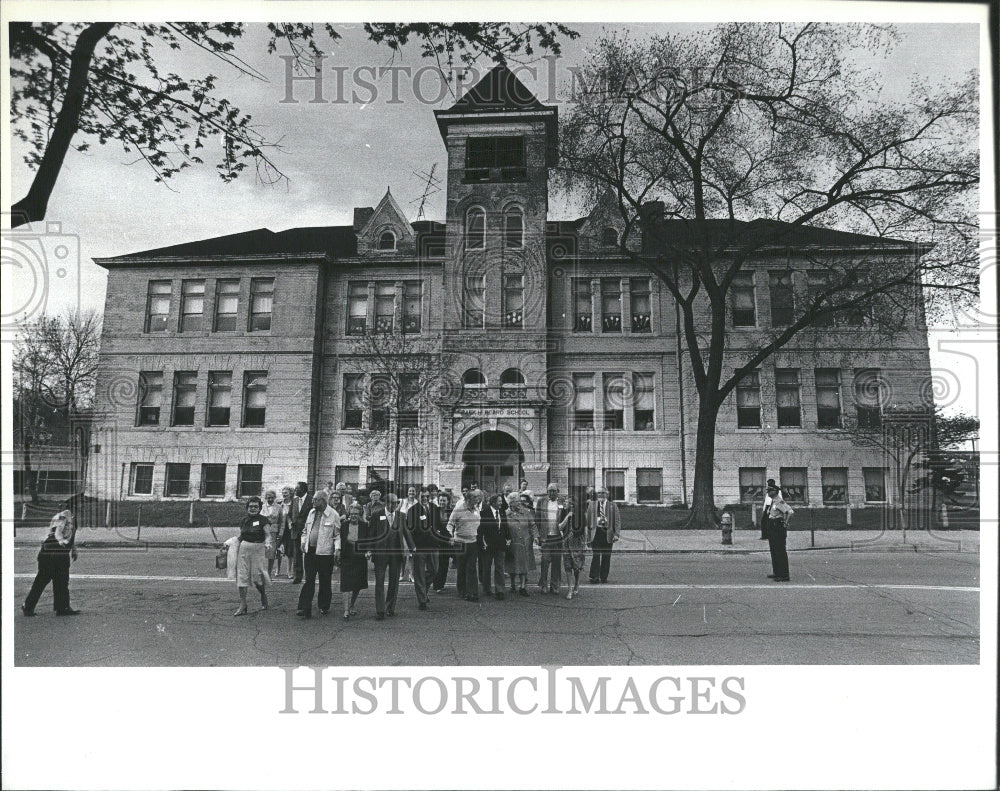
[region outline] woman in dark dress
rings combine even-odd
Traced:
[[[367,534],[367,523],[362,520],[362,506],[354,501],[348,510],[347,517],[341,524],[340,589],[344,596],[344,620],[349,620],[350,616],[358,614],[354,607],[360,591],[368,587],[368,573],[367,560],[364,549],[358,547],[359,541],[363,547]]]

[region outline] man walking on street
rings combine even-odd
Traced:
[[[376,620],[384,620],[385,616],[394,617],[398,590],[400,571],[403,561],[404,549],[413,549],[412,541],[402,517],[399,513],[397,496],[391,492],[386,495],[385,506],[379,505],[372,509],[369,529],[371,536],[370,546],[374,565],[376,604]],[[388,574],[388,589],[386,592],[386,574]]]
[[[27,617],[34,616],[37,603],[46,586],[52,581],[55,612],[57,616],[71,616],[79,614],[79,610],[75,610],[70,605],[69,580],[71,562],[77,558],[77,551],[75,547],[76,519],[75,512],[84,498],[81,492],[64,501],[64,508],[51,519],[48,534],[41,547],[37,558],[38,570],[30,590],[22,606],[23,615]]]
[[[536,506],[539,538],[541,543],[541,568],[539,586],[541,592],[558,593],[561,583],[562,549],[563,538],[560,524],[566,516],[566,510],[558,500],[558,487],[554,482],[547,486],[547,500],[539,502]]]
[[[505,555],[511,544],[511,537],[506,515],[500,509],[500,495],[492,495],[487,506],[482,509],[480,516],[480,538],[484,568],[481,572],[485,596],[493,593],[498,600],[504,599],[505,581]],[[493,587],[491,591],[490,574],[493,569]]]
[[[312,496],[308,491],[308,484],[301,480],[296,486],[294,495],[295,508],[292,519],[292,535],[294,556],[291,560],[293,572],[293,584],[300,584],[303,579],[303,557],[300,543],[306,520],[312,508]]]

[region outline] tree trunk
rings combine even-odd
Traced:
[[[83,109],[90,77],[89,70],[94,51],[97,45],[115,25],[115,23],[95,23],[84,29],[78,38],[72,53],[65,95],[47,145],[28,193],[11,207],[11,228],[44,219],[49,201],[62,167],[66,154],[79,127],[80,117]]]
[[[685,527],[691,529],[713,529],[717,527],[715,520],[714,487],[714,462],[716,427],[719,408],[703,399],[699,406],[696,440],[696,453],[691,511]]]
[[[25,437],[23,441],[23,449],[24,471],[29,494],[33,505],[39,502],[36,479],[31,466],[30,450],[31,442],[31,437]]]

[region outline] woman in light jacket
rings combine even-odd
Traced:
[[[280,532],[281,505],[276,500],[276,491],[268,490],[265,494],[261,514],[268,519],[268,524],[265,528],[267,536],[265,543],[265,554],[267,561],[268,575],[273,579],[275,575],[274,569],[278,545],[278,536]]]
[[[534,552],[533,547],[535,543],[539,543],[537,529],[526,501],[530,501],[530,497],[520,493],[511,493],[507,499],[508,506],[507,517],[511,535],[511,564],[509,572],[511,577],[511,594],[529,595],[526,588],[528,574],[535,570]]]
[[[317,493],[313,499],[313,507],[306,519],[301,539],[301,544],[304,566],[304,580],[298,603],[297,616],[310,619],[312,602],[315,589],[315,577],[319,578],[318,606],[322,614],[328,613],[332,598],[332,575],[334,563],[340,548],[340,516],[335,510],[327,505],[326,498],[322,493]]]

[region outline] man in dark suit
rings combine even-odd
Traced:
[[[308,483],[301,481],[296,484],[293,499],[294,506],[293,510],[291,534],[294,555],[291,561],[293,572],[293,584],[300,584],[303,580],[303,558],[301,548],[301,537],[308,515],[312,509],[312,496],[308,491]]]
[[[442,593],[446,586],[449,567],[455,555],[454,543],[447,527],[446,513],[440,503],[447,503],[448,494],[439,494],[439,502],[431,502],[430,506],[432,523],[432,528],[439,542],[439,547],[436,553],[436,570],[433,582],[433,588],[436,593]]]
[[[602,486],[597,491],[597,500],[589,504],[587,512],[587,543],[594,549],[589,575],[589,583],[604,583],[608,581],[612,548],[619,539],[621,528],[620,515],[616,504],[608,499],[608,489]]]
[[[391,492],[386,495],[385,505],[374,506],[371,511],[370,532],[371,537],[366,546],[371,550],[374,567],[376,594],[376,620],[383,620],[387,616],[394,617],[400,576],[404,555],[404,548],[414,550],[413,541],[406,526],[404,516],[399,513],[397,496]],[[386,574],[388,574],[388,591],[386,591]]]
[[[504,599],[505,579],[505,554],[511,543],[511,534],[505,513],[500,510],[500,495],[492,495],[487,505],[483,507],[480,516],[480,539],[484,569],[481,572],[485,595],[489,595],[493,592],[490,587],[490,569],[493,568],[493,580],[496,600]]]
[[[431,505],[429,492],[425,488],[420,494],[418,501],[407,510],[405,516],[405,523],[415,548],[412,555],[412,574],[419,610],[428,610],[428,598],[427,593],[436,575],[437,555],[442,546],[447,546],[449,542],[443,542],[440,533],[440,528],[434,524],[439,518],[436,506]]]

